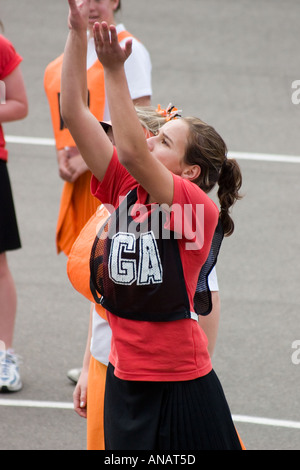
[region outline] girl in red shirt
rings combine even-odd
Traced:
[[[0,149],[0,267],[0,385],[0,391],[17,391],[21,389],[22,383],[20,378],[17,357],[12,351],[14,327],[16,314],[16,288],[7,262],[6,251],[19,249],[21,245],[7,165],[8,152],[5,147],[5,141],[2,127],[2,123],[23,119],[28,113],[28,103],[22,73],[19,66],[22,60],[20,56],[15,50],[11,42],[2,35],[0,35]]]
[[[124,70],[124,63],[131,53],[131,41],[122,49],[118,43],[115,27],[103,23],[94,27],[96,50],[103,65],[117,151],[87,108],[85,67],[86,53],[86,23],[88,16],[88,0],[83,1],[78,7],[75,0],[69,0],[70,10],[69,21],[70,31],[65,50],[62,78],[61,108],[63,117],[93,175],[92,191],[113,212],[108,224],[98,234],[91,255],[91,285],[95,296],[107,310],[107,315],[112,331],[110,362],[107,374],[105,405],[105,428],[106,450],[177,450],[242,449],[222,388],[212,368],[205,335],[196,319],[197,313],[208,314],[210,309],[201,301],[197,302],[195,294],[200,273],[209,263],[208,273],[215,260],[214,247],[215,235],[230,235],[235,227],[228,210],[240,195],[241,175],[236,161],[227,159],[225,142],[212,127],[195,118],[183,118],[168,121],[156,135],[146,140],[130,98]],[[221,212],[207,194],[218,182]],[[208,297],[200,291],[204,300]]]

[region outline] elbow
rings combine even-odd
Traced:
[[[82,115],[82,112],[84,108],[81,104],[81,103],[78,104],[75,100],[71,101],[67,100],[69,99],[64,99],[63,95],[61,93],[60,100],[60,109],[61,117],[64,123],[64,125],[68,128],[72,127],[73,123],[77,123],[78,121],[78,117]]]
[[[116,145],[118,150],[118,157],[121,164],[130,172],[136,168],[141,167],[145,165],[145,161],[146,159],[144,155],[148,153],[147,148],[144,144],[144,140],[141,145],[139,142],[129,141],[129,145],[125,145],[123,138],[121,146]]]
[[[15,120],[20,120],[25,119],[28,115],[29,110],[28,101],[26,100],[24,101],[19,103],[18,107],[14,108],[17,110],[15,114]]]
[[[72,127],[72,115],[74,119],[74,111],[72,114],[72,111],[65,107],[62,107],[61,105],[61,117],[63,122],[66,127],[66,128],[70,128],[71,125]]]
[[[59,100],[60,109],[61,117],[63,121],[65,126],[68,127],[73,115],[73,118],[76,113],[74,111],[74,102],[72,106],[72,102],[67,97],[65,93],[62,88]]]
[[[60,109],[61,117],[65,125],[67,126],[69,120],[71,115],[71,109],[70,111],[66,105],[65,105],[64,101],[60,96]]]
[[[26,118],[28,116],[29,112],[29,106],[27,100],[25,104],[24,102],[23,109],[23,114],[22,119]]]
[[[135,170],[139,165],[139,159],[134,157],[134,154],[129,152],[123,151],[119,151],[118,149],[118,158],[123,167],[125,167],[127,171],[131,174],[133,174]]]
[[[118,157],[119,161],[125,168],[129,170],[129,168],[132,164],[132,153],[130,156],[129,152],[123,151],[122,151],[118,149]]]

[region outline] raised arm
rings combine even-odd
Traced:
[[[69,6],[69,33],[65,47],[62,71],[61,86],[61,109],[62,117],[66,125],[69,129],[81,154],[92,173],[101,181],[106,171],[113,153],[113,146],[97,120],[90,111],[87,104],[87,88],[86,65],[87,43],[87,30],[90,0],[82,0],[80,4],[74,0],[68,0]]]
[[[120,162],[125,166],[132,175],[144,188],[149,193],[151,200],[161,203],[165,203],[171,205],[173,200],[173,178],[171,173],[161,162],[154,158],[150,151],[129,93],[124,67],[124,63],[131,53],[131,39],[128,40],[124,49],[119,45],[116,30],[114,26],[109,26],[104,21],[100,27],[99,23],[95,23],[94,28],[94,33],[96,49],[99,58],[104,68],[106,88],[114,132],[114,136]]]

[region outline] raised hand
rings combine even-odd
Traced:
[[[68,24],[70,29],[79,30],[87,30],[88,26],[88,22],[90,6],[90,0],[68,0],[69,6],[69,11]]]
[[[118,39],[116,28],[114,25],[108,26],[106,22],[102,22],[101,25],[96,22],[93,28],[94,33],[95,47],[98,58],[104,67],[111,69],[111,70],[123,65],[132,52],[132,39],[128,39],[123,49],[120,45]]]

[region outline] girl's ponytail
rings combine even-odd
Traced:
[[[234,159],[229,159],[226,157],[222,165],[218,182],[219,188],[217,193],[220,203],[220,218],[222,223],[225,236],[231,236],[234,230],[234,223],[230,215],[230,210],[237,200],[241,199],[241,194],[240,196],[239,191],[242,185],[242,176],[240,168],[236,160]]]
[[[188,141],[185,158],[185,162],[190,165],[198,164],[201,170],[200,175],[193,182],[199,186],[205,193],[209,193],[217,184],[219,185],[218,194],[220,205],[220,218],[223,225],[224,235],[229,236],[234,232],[234,223],[230,215],[230,209],[238,199],[242,199],[239,193],[242,183],[242,176],[240,168],[236,160],[227,158],[227,147],[223,139],[214,128],[199,119],[187,117],[183,118],[189,127],[189,131]]]

